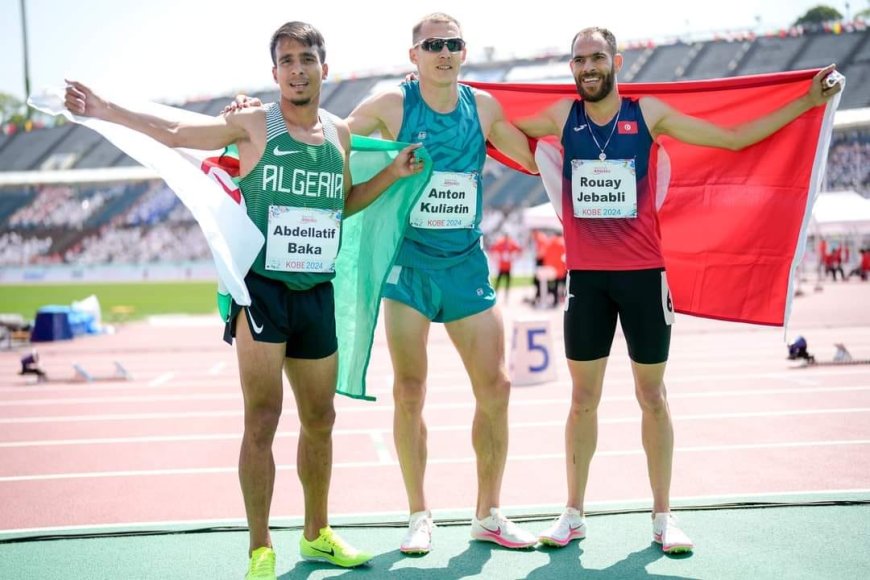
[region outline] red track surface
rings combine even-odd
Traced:
[[[0,530],[245,518],[235,469],[241,428],[241,401],[234,350],[221,342],[218,323],[210,318],[198,325],[137,323],[124,326],[116,334],[36,345],[54,383],[35,385],[16,375],[19,352],[0,352],[0,486]],[[785,357],[783,330],[677,317],[667,382],[677,438],[672,493],[674,498],[816,492],[870,488],[870,365],[832,366],[798,370]],[[338,398],[331,511],[334,515],[404,512],[407,508],[392,441],[391,371],[382,328],[377,331],[368,387],[379,399],[374,403]],[[557,380],[537,386],[514,387],[510,406],[511,437],[502,506],[558,506],[564,503],[563,428],[571,389],[561,347],[561,317],[559,311],[532,311],[520,304],[517,290],[504,314],[509,328],[514,317],[539,316],[550,319]],[[441,325],[435,325],[430,340],[430,382],[426,414],[430,442],[427,492],[433,509],[471,508],[475,497],[475,470],[469,433],[474,401],[462,366]],[[587,495],[588,503],[649,499],[650,495],[640,440],[640,417],[622,337],[618,334],[606,377],[598,448]],[[845,343],[855,358],[870,359],[870,283],[833,284],[795,300],[789,338],[802,334],[819,360],[832,358],[835,342]],[[301,516],[301,490],[294,470],[298,424],[289,392],[275,450],[279,468],[272,517]],[[121,361],[135,379],[128,382],[67,383],[77,362],[96,375],[112,375],[114,360]]]

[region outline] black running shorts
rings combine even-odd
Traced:
[[[286,356],[291,358],[318,359],[329,356],[337,351],[334,296],[332,282],[325,282],[303,291],[290,290],[284,283],[249,272],[245,279],[252,301],[250,306],[244,307],[232,302],[228,321],[224,331],[224,340],[231,344],[236,334],[235,325],[239,312],[244,312],[255,342],[286,343]]]
[[[660,269],[626,271],[597,271],[573,270],[568,273],[568,289],[564,318],[564,338],[567,359],[578,361],[590,361],[609,356],[618,317],[626,339],[630,358],[640,364],[655,364],[667,361],[674,311],[664,270]]]

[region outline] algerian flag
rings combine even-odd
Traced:
[[[63,115],[96,131],[140,163],[155,170],[191,212],[205,235],[213,256],[219,279],[219,306],[225,320],[230,296],[240,305],[249,305],[251,300],[243,280],[264,242],[264,236],[249,219],[236,183],[238,176],[237,153],[230,147],[222,153],[170,148],[145,135],[112,123],[73,115],[63,107],[63,91],[57,90],[28,98],[28,104],[48,114]],[[353,398],[375,400],[366,394],[365,378],[379,312],[382,288],[396,256],[412,207],[422,193],[432,171],[431,159],[422,147],[414,152],[424,163],[424,170],[418,174],[399,180],[366,209],[344,220],[342,227],[342,247],[336,263],[336,277],[334,281],[339,359],[338,392]],[[392,161],[407,144],[352,136],[351,171],[354,184],[368,180]],[[205,116],[153,103],[145,103],[134,108],[173,120]]]

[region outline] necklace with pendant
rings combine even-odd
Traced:
[[[610,135],[608,137],[603,147],[599,143],[591,127],[592,124],[585,111],[585,102],[583,108],[584,120],[591,136],[596,146],[600,151],[598,158],[603,161],[607,158],[605,150],[613,136],[617,127],[621,110],[621,99],[620,101],[620,105],[617,112]]]

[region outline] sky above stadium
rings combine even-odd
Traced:
[[[130,3],[123,0],[26,0],[31,90],[62,85],[65,75],[116,94],[175,103],[195,98],[273,87],[268,42],[275,29],[289,19],[313,23],[325,35],[330,76],[335,79],[375,72],[403,73],[410,69],[407,54],[413,24],[430,11],[444,11],[459,19],[468,45],[470,62],[483,62],[485,47],[491,47],[496,60],[567,52],[574,32],[587,25],[610,27],[620,42],[647,39],[664,40],[739,30],[765,31],[789,25],[810,8],[823,2],[848,16],[867,7],[869,1],[777,0],[731,0],[707,3],[696,0],[643,0],[600,2],[569,2],[565,0],[506,0],[499,2],[467,0],[310,0],[301,3],[288,0],[150,0]],[[20,0],[0,0],[0,92],[24,97]]]

